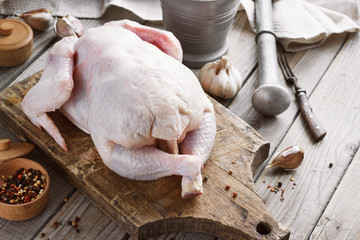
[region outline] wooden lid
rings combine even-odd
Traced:
[[[1,162],[16,158],[23,156],[29,153],[34,149],[34,145],[29,143],[20,142],[12,143],[10,139],[1,139],[0,142],[0,162]]]
[[[25,23],[19,20],[13,19],[1,19],[0,22],[0,66],[14,66],[21,63],[25,62],[31,54],[33,37],[33,33],[31,27]]]

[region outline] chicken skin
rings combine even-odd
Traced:
[[[41,79],[26,95],[22,103],[23,111],[35,126],[44,128],[64,150],[69,150],[58,129],[46,113],[58,109],[75,125],[90,135],[105,165],[118,174],[127,178],[139,180],[151,180],[171,175],[182,175],[182,194],[184,198],[196,196],[203,193],[201,171],[210,154],[215,139],[216,127],[214,109],[194,74],[181,63],[182,51],[179,41],[169,32],[144,26],[128,20],[110,22],[100,27],[90,29],[80,38],[67,36],[55,44],[50,51]]]

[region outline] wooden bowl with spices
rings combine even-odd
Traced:
[[[50,179],[47,171],[42,165],[30,159],[22,158],[7,159],[2,157],[9,155],[5,151],[10,149],[9,147],[5,150],[0,150],[0,217],[12,221],[23,221],[34,217],[41,213],[47,205],[50,191]],[[32,144],[26,146],[27,150],[22,152],[30,151],[34,148]],[[2,140],[0,140],[0,149],[2,149]],[[18,143],[14,143],[15,147]]]

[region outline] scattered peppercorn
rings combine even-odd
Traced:
[[[203,179],[203,182],[207,182],[208,178],[206,175]]]
[[[237,197],[237,193],[235,192],[233,192],[233,196],[234,198]]]
[[[68,201],[67,197],[66,199],[65,197],[63,201],[66,203]]]
[[[266,183],[265,179],[264,181],[263,179],[263,183]]]
[[[333,163],[329,163],[329,168],[332,168],[333,167]]]
[[[46,234],[42,232],[40,235],[41,235],[41,239],[42,238],[46,236]]]
[[[233,159],[232,164],[236,164],[237,163],[235,159],[234,161]]]
[[[80,229],[78,228],[76,228],[76,232],[79,233],[80,233]]]
[[[233,173],[233,170],[231,168],[228,173],[231,174]]]
[[[284,197],[284,193],[285,189],[281,189],[281,197]]]
[[[19,168],[13,175],[9,175],[1,187],[0,194],[0,202],[8,204],[18,204],[27,203],[36,199],[45,191],[46,183],[46,177],[42,179],[43,178],[37,179],[43,174],[38,170]],[[30,176],[35,176],[35,178],[29,177]]]
[[[278,182],[278,185],[276,185],[280,188],[282,186],[282,182]]]
[[[226,185],[225,190],[229,190],[230,188],[230,186],[228,185]]]
[[[281,199],[280,197],[280,201],[283,202],[284,200],[283,196]]]
[[[292,184],[295,186],[297,186],[297,184],[295,183]]]
[[[58,228],[59,224],[58,222],[54,222],[53,225],[55,228]]]
[[[69,225],[72,225],[72,221],[67,221],[68,226]]]

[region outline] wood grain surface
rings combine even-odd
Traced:
[[[215,99],[258,131],[271,145],[268,161],[275,156],[277,151],[294,144],[302,146],[305,150],[305,158],[298,170],[287,172],[275,169],[262,171],[262,165],[257,172],[255,188],[271,214],[291,230],[290,239],[358,239],[360,225],[358,225],[360,204],[358,190],[357,172],[359,155],[358,150],[360,145],[359,122],[360,117],[358,113],[360,99],[358,82],[359,66],[358,56],[360,47],[358,34],[349,34],[332,35],[319,47],[295,53],[289,53],[290,65],[298,77],[302,87],[306,89],[315,113],[328,132],[327,136],[318,144],[314,143],[301,118],[294,97],[291,105],[286,112],[274,118],[263,117],[251,107],[251,96],[258,83],[257,64],[254,34],[250,29],[249,24],[243,11],[238,11],[229,37],[230,45],[228,55],[233,65],[241,71],[244,81],[244,86],[234,99],[227,100]],[[48,207],[36,218],[21,222],[14,222],[0,219],[0,239],[51,239],[59,238],[82,239],[137,239],[130,236],[120,227],[71,185],[54,169],[41,159],[39,154],[33,152],[26,157],[42,163],[49,172],[52,184]],[[44,68],[44,64],[49,48],[57,39],[53,33],[53,29],[43,32],[34,31],[34,40],[33,53],[29,60],[19,66],[11,68],[0,68],[0,90],[20,81]],[[81,19],[86,28],[100,25],[109,20],[128,18],[143,24],[162,29],[162,22],[145,22],[124,9],[110,10],[100,19]],[[186,232],[173,232],[165,233],[149,238],[149,240],[218,240],[210,234]],[[79,235],[65,224],[56,229],[51,224],[60,218],[72,217],[73,214],[81,217]],[[15,141],[26,141],[18,134],[19,140],[12,134],[7,126],[0,123],[0,138],[9,138]],[[285,190],[283,203],[280,195],[269,191],[266,185],[276,185],[280,180]],[[65,197],[70,198],[67,203],[62,202]],[[87,224],[83,222],[85,218],[89,219]],[[328,168],[330,163],[334,164],[332,168]],[[296,181],[290,181],[291,176]],[[42,237],[42,231],[47,235]],[[0,19],[6,17],[0,15]]]
[[[110,218],[106,216],[82,194],[77,191],[66,201],[63,208],[62,208],[53,216],[49,222],[34,239],[38,239],[90,239],[104,239],[125,240],[130,236],[126,232],[121,230]],[[77,216],[80,220],[77,222],[78,226],[78,233],[76,230],[69,222],[75,221]],[[52,223],[59,222],[59,225],[56,229]]]
[[[144,182],[131,180],[120,177],[104,166],[89,136],[75,127],[58,111],[50,115],[68,143],[69,152],[63,152],[48,135],[31,124],[21,111],[20,102],[30,87],[34,85],[42,73],[38,73],[23,82],[14,85],[1,93],[0,119],[20,137],[32,142],[37,146],[36,150],[57,170],[76,187],[86,194],[88,198],[120,225],[132,236],[141,239],[164,232],[175,231],[189,231],[202,232],[225,238],[237,239],[241,237],[248,239],[266,238],[271,239],[288,239],[289,231],[269,214],[259,197],[255,192],[252,177],[252,169],[256,169],[267,156],[269,145],[251,127],[214,101],[218,129],[215,146],[209,160],[205,165],[204,176],[208,176],[208,180],[204,185],[205,194],[198,198],[183,200],[180,196],[180,177],[168,177],[153,181]],[[225,185],[231,185],[231,191],[225,191]],[[232,197],[233,190],[239,194],[237,198]],[[233,175],[228,174],[229,168],[233,169]],[[236,164],[231,163],[236,160]]]
[[[305,154],[303,162],[296,171],[284,172],[277,169],[264,171],[256,183],[256,188],[269,210],[275,218],[282,222],[291,229],[293,239],[309,239],[313,230],[319,223],[319,219],[333,195],[358,150],[360,141],[360,114],[359,110],[360,96],[360,82],[358,78],[360,74],[360,68],[353,65],[360,53],[360,34],[351,34],[341,46],[341,51],[335,55],[325,74],[321,75],[319,81],[309,99],[313,108],[325,129],[330,129],[325,137],[321,142],[315,143],[310,139],[310,133],[304,130],[305,125],[301,117],[297,116],[287,133],[278,146],[279,150],[295,144],[303,148]],[[274,197],[266,188],[263,183],[264,179],[269,185],[281,181],[285,189],[285,199],[282,203],[278,197]],[[311,59],[301,65],[301,72],[312,71],[311,65]],[[359,239],[357,238],[333,238],[331,233],[328,239]],[[331,162],[333,167],[328,167]],[[357,232],[356,227],[352,232]],[[299,69],[296,65],[293,69]],[[360,209],[358,203],[356,208]],[[294,181],[289,180],[293,177]]]
[[[360,199],[360,179],[358,176],[360,165],[360,154],[358,151],[345,174],[335,193],[321,217],[312,234],[311,235],[311,239],[358,239],[360,235],[360,229],[358,226],[360,218],[360,210],[358,206]]]

